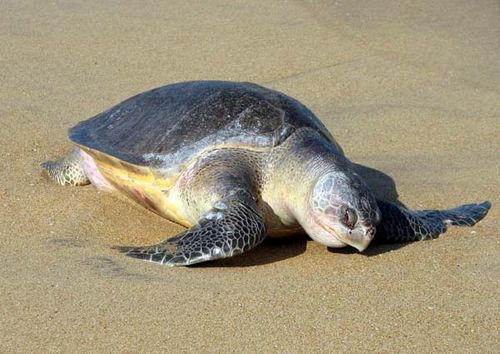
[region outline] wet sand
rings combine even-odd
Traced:
[[[492,1],[387,1],[248,2],[120,1],[5,1],[0,4],[0,142],[2,161],[0,176],[0,246],[3,251],[0,272],[0,352],[142,352],[163,351],[194,352],[495,352],[500,346],[500,214],[498,210],[500,186],[500,4]],[[152,244],[183,229],[113,194],[98,193],[93,187],[63,188],[43,178],[37,164],[70,151],[66,135],[67,128],[134,94],[163,84],[194,79],[250,80],[282,91],[304,102],[324,121],[352,160],[391,177],[373,180],[378,193],[395,197],[412,208],[445,208],[468,202],[492,201],[493,207],[486,219],[473,228],[453,228],[437,240],[398,246],[374,247],[362,255],[350,249],[330,250],[303,237],[268,242],[244,256],[201,266],[172,269],[130,259],[114,251],[110,246]]]

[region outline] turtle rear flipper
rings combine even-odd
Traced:
[[[220,202],[200,220],[198,224],[184,232],[174,237],[152,246],[135,248],[120,248],[129,256],[170,266],[183,266],[218,259],[230,257],[243,253],[255,247],[264,240],[266,233],[264,221],[255,209],[236,199],[226,203]]]
[[[69,154],[55,161],[46,161],[40,165],[53,180],[62,185],[80,186],[90,184],[90,181],[83,166],[79,149],[77,147]]]
[[[409,242],[435,238],[446,231],[448,226],[452,225],[461,226],[472,226],[485,217],[491,207],[491,203],[487,201],[479,204],[466,204],[455,208],[444,210],[424,210],[412,211],[388,202],[377,200],[377,203],[382,214],[382,219],[375,236],[374,243],[390,243]]]

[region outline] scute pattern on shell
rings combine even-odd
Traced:
[[[332,139],[330,133],[309,109],[294,99],[283,94],[254,84],[219,81],[193,81],[169,85],[148,91],[133,97],[90,119],[80,123],[71,129],[69,133],[70,139],[77,144],[97,150],[131,163],[146,166],[174,168],[202,150],[209,148],[228,146],[242,146],[258,148],[269,148],[278,145],[300,127],[311,127],[328,139]]]

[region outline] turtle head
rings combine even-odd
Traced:
[[[331,171],[319,177],[313,188],[309,198],[306,220],[302,225],[307,233],[316,241],[329,247],[342,247],[348,245],[353,246],[361,252],[367,247],[375,235],[376,227],[380,221],[380,212],[375,198],[365,183],[355,173],[340,171]]]

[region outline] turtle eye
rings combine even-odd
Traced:
[[[341,222],[350,229],[353,229],[357,221],[357,217],[355,211],[350,208],[346,207],[341,211],[343,212]]]

